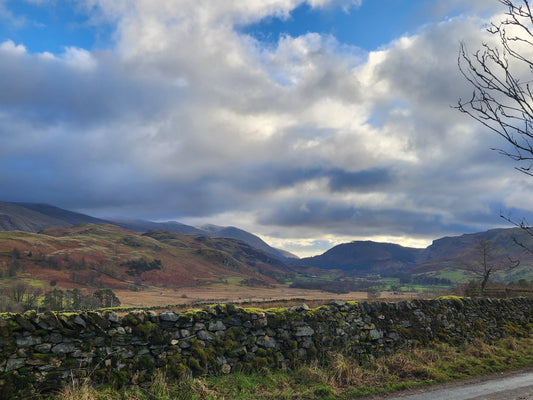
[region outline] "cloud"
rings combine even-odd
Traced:
[[[239,27],[271,16],[287,18],[304,0],[237,1],[233,2],[185,1],[152,2],[87,0],[84,8],[94,21],[105,20],[116,24],[115,44],[105,51],[67,48],[63,54],[29,54],[23,44],[6,41],[0,45],[0,158],[0,192],[8,195],[3,200],[45,202],[102,216],[126,216],[238,225],[255,233],[294,242],[315,237],[310,246],[324,246],[338,238],[385,237],[428,241],[442,235],[485,229],[498,224],[498,208],[517,208],[527,214],[531,196],[524,190],[520,196],[512,195],[517,187],[526,187],[528,180],[513,173],[510,161],[489,150],[500,142],[450,106],[471,91],[456,67],[460,40],[481,44],[486,39],[481,18],[459,16],[426,26],[414,36],[402,37],[371,53],[339,43],[334,37],[310,33],[298,37],[282,36],[276,44],[266,45],[240,32]],[[358,7],[359,1],[308,1],[312,7]]]

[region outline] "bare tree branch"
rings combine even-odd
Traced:
[[[487,240],[482,240],[477,243],[475,250],[475,257],[470,261],[463,264],[463,269],[471,273],[480,279],[480,295],[484,296],[485,291],[487,284],[491,278],[498,272],[514,269],[520,265],[520,260],[514,260],[509,257],[506,258],[498,257],[494,254],[494,248],[492,243]]]
[[[495,150],[521,164],[516,169],[533,177],[533,95],[532,80],[522,80],[520,70],[529,71],[533,75],[533,14],[528,0],[517,1],[507,0],[499,0],[507,9],[506,18],[498,23],[492,23],[487,31],[499,38],[500,46],[483,43],[481,49],[473,53],[469,52],[465,44],[461,43],[458,65],[462,74],[474,89],[471,97],[465,100],[460,99],[456,107],[460,111],[467,114],[492,131],[504,138],[511,146],[511,150],[500,148]]]

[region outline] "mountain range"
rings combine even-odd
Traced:
[[[425,249],[404,247],[396,244],[367,241],[356,241],[335,246],[321,255],[299,259],[290,253],[271,247],[257,236],[236,227],[221,227],[214,225],[195,227],[173,221],[159,222],[136,220],[105,220],[43,204],[0,202],[0,231],[16,231],[29,232],[23,237],[19,234],[6,232],[0,236],[0,253],[8,254],[14,247],[35,253],[35,248],[46,259],[67,256],[67,260],[96,264],[106,259],[108,270],[119,269],[112,274],[128,283],[128,272],[145,281],[158,277],[169,283],[174,279],[162,272],[171,271],[178,277],[175,284],[197,284],[203,280],[210,281],[230,276],[238,276],[244,280],[271,283],[281,276],[309,271],[314,275],[327,274],[333,271],[340,276],[378,276],[385,277],[408,274],[418,277],[444,279],[454,283],[467,279],[466,267],[480,262],[479,243],[486,241],[489,245],[493,264],[503,263],[509,258],[520,261],[520,267],[499,274],[498,278],[508,281],[522,278],[533,279],[533,253],[525,249],[533,249],[533,236],[519,228],[501,229],[438,239]],[[165,270],[142,270],[151,266],[141,265],[140,271],[127,266],[133,260],[143,260],[148,263],[160,259]],[[26,259],[27,267],[38,265],[31,259]]]
[[[508,271],[501,271],[494,276],[505,281],[517,280],[522,278],[533,280],[533,236],[526,230],[519,228],[508,229],[494,229],[482,232],[452,237],[446,237],[435,240],[426,248],[411,248],[389,243],[380,243],[369,241],[357,241],[338,245],[321,255],[294,260],[292,265],[301,267],[305,266],[328,270],[339,270],[345,275],[356,276],[379,275],[383,277],[396,276],[401,273],[449,280],[455,282],[468,279],[468,270],[481,267],[483,255],[480,247],[480,243],[487,243],[487,264],[497,270],[511,259],[519,261],[519,266]]]
[[[281,261],[237,239],[186,235],[162,230],[139,233],[108,224],[82,224],[64,228],[46,228],[38,233],[15,231],[0,232],[0,276],[32,278],[47,283],[52,281],[60,287],[93,286],[135,290],[146,285],[160,287],[202,286],[224,282],[228,280],[250,286],[268,286],[276,283],[280,276],[287,273],[289,267]]]
[[[16,203],[0,202],[0,231],[20,231],[37,233],[46,228],[55,227],[68,227],[83,223],[102,223],[115,225],[128,230],[141,233],[153,230],[164,230],[175,233],[212,237],[220,237],[237,239],[245,242],[257,249],[262,250],[274,257],[284,260],[298,257],[286,251],[274,248],[255,235],[235,227],[222,227],[214,225],[207,225],[199,228],[180,223],[175,221],[157,222],[138,220],[112,219],[102,219],[79,213],[70,211],[46,204],[30,203]]]

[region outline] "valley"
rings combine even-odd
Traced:
[[[107,221],[46,205],[0,203],[0,220],[4,223],[0,232],[0,294],[12,299],[16,290],[32,298],[32,304],[47,293],[62,298],[92,298],[94,291],[104,288],[114,291],[123,307],[156,307],[170,305],[228,302],[251,302],[296,299],[308,302],[315,301],[382,299],[391,300],[418,297],[433,297],[465,290],[467,282],[480,278],[468,268],[480,264],[479,243],[486,243],[495,271],[490,277],[491,290],[498,290],[498,296],[510,294],[529,295],[533,278],[533,254],[524,248],[533,248],[533,238],[522,229],[496,229],[478,233],[437,239],[426,249],[402,247],[396,244],[367,241],[356,241],[335,246],[320,256],[300,259],[282,250],[271,247],[257,236],[235,227],[219,227],[212,225],[197,228],[175,222],[158,223],[145,221]],[[508,259],[519,260],[519,266],[510,270],[498,269]]]

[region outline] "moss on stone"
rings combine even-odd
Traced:
[[[138,369],[142,370],[146,370],[151,373],[154,370],[155,364],[154,358],[147,354],[146,355],[142,355],[138,357],[138,359],[136,363]]]
[[[108,381],[112,388],[118,389],[123,387],[127,384],[128,384],[131,378],[127,370],[122,370],[120,371],[115,369],[111,369],[109,373]]]
[[[52,354],[48,353],[32,353],[30,358],[35,360],[39,360],[45,362],[50,362],[50,361],[52,358]]]
[[[140,321],[136,318],[134,314],[130,312],[131,313],[129,313],[122,317],[122,324],[128,326],[134,326],[138,325]]]
[[[199,361],[195,358],[194,357],[190,357],[188,360],[188,365],[191,370],[192,370],[193,374],[198,375],[202,375],[206,373],[206,369],[201,366]]]

